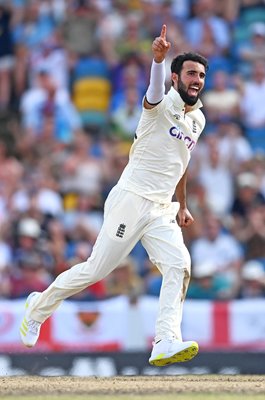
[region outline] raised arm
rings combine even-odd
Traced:
[[[166,25],[163,25],[161,31],[160,36],[155,38],[152,45],[153,59],[150,76],[150,83],[147,90],[144,102],[144,108],[151,109],[161,102],[164,96],[165,88],[165,78],[166,74],[165,67],[165,58],[167,53],[171,46],[171,45],[166,39]]]
[[[180,204],[180,208],[178,214],[178,222],[181,228],[182,227],[186,227],[190,225],[194,220],[192,216],[187,208],[186,195],[187,172],[187,171],[188,170],[186,170],[178,184],[176,188],[175,194],[177,200]]]

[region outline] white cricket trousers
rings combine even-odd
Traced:
[[[182,309],[190,277],[190,255],[184,244],[181,230],[176,221],[176,216],[180,203],[161,204],[153,202],[131,192],[123,190],[116,185],[110,193],[105,203],[104,212],[104,220],[101,230],[94,246],[90,257],[84,262],[76,265],[59,275],[51,285],[43,292],[38,297],[33,305],[30,316],[33,320],[44,322],[61,303],[65,299],[81,291],[90,285],[106,277],[131,251],[140,239],[147,252],[152,263],[156,265],[163,277],[159,300],[159,308],[155,330],[155,340],[174,337],[182,341],[181,330]]]

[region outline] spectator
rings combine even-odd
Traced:
[[[12,256],[12,261],[13,267],[10,274],[11,276],[11,290],[10,297],[22,297],[26,296],[31,292],[37,290],[44,290],[49,284],[51,280],[51,275],[49,271],[51,268],[51,261],[50,254],[44,251],[40,246],[41,228],[37,220],[33,218],[24,217],[20,220],[17,227],[17,242],[14,240],[15,247]]]
[[[51,271],[53,277],[57,276],[60,273],[68,268],[67,258],[69,258],[67,251],[69,239],[66,234],[63,223],[58,219],[52,218],[47,221],[46,228],[46,239],[43,245],[45,245],[46,251],[50,254],[53,261],[53,267]]]
[[[62,221],[65,232],[68,237],[68,246],[70,246],[72,240],[72,246],[76,246],[80,238],[87,241],[91,245],[94,243],[98,234],[103,221],[103,213],[100,206],[99,200],[96,195],[90,195],[86,193],[70,192],[65,197],[65,212]]]
[[[265,205],[265,199],[261,192],[260,193],[259,184],[257,178],[253,173],[249,172],[242,172],[237,176],[236,189],[236,193],[233,204],[231,210],[232,215],[236,218],[237,216],[243,219],[247,216],[248,211],[255,207],[259,205]]]
[[[242,283],[241,289],[239,295],[240,298],[265,298],[265,272],[264,267],[262,263],[256,260],[250,260],[244,264],[241,271]]]
[[[258,206],[252,206],[248,211],[246,217],[241,225],[237,229],[233,231],[235,236],[242,244],[244,248],[245,259],[249,260],[254,258],[259,259],[265,262],[265,204]]]
[[[249,45],[252,33],[251,31],[256,23],[264,23],[265,19],[264,0],[242,0],[238,2],[233,2],[235,7],[237,7],[237,16],[234,22],[235,22],[233,31],[233,42],[230,50],[238,56],[238,48],[240,52],[241,47],[245,47]],[[242,74],[241,65],[236,64],[238,69]],[[244,67],[248,65],[243,62]]]
[[[213,37],[213,42],[214,46],[212,50],[215,54],[217,52],[222,55],[226,53],[229,47],[230,43],[229,27],[227,22],[223,18],[217,17],[216,12],[216,6],[217,2],[214,0],[198,0],[195,2],[193,2],[193,11],[194,15],[191,19],[186,25],[186,33],[189,41],[193,46],[195,50],[201,51],[205,54],[205,51],[210,55],[208,50],[203,51],[205,44],[203,38],[208,30]]]
[[[13,269],[11,273],[10,284],[10,298],[19,298],[27,296],[33,291],[45,290],[51,282],[51,276],[46,269],[42,262],[42,259],[40,253],[33,251],[33,252],[21,254],[18,260],[17,269]]]
[[[54,177],[50,171],[41,170],[40,166],[31,160],[29,167],[35,169],[30,173],[25,173],[22,180],[19,185],[13,193],[10,199],[10,211],[14,213],[24,214],[25,213],[29,214],[33,217],[40,221],[47,216],[61,216],[63,212],[63,206],[61,197],[58,191],[58,185]]]
[[[21,109],[23,122],[26,132],[26,139],[35,143],[37,137],[43,135],[43,130],[47,121],[47,118],[53,118],[53,128],[54,126],[53,136],[56,141],[67,142],[72,141],[74,135],[81,127],[81,122],[76,110],[70,99],[69,95],[65,89],[58,89],[48,71],[41,69],[38,74],[38,86],[28,90],[23,95],[21,101]]]
[[[112,112],[115,112],[117,108],[123,105],[125,101],[125,94],[128,88],[132,88],[138,92],[138,100],[143,98],[145,82],[146,82],[146,76],[144,66],[139,57],[137,53],[131,53],[114,66],[112,70],[112,74],[113,90],[112,95],[111,108]]]
[[[133,259],[129,255],[106,279],[106,284],[107,296],[127,295],[129,298],[133,299],[143,293],[143,284],[140,278],[136,272],[136,267]]]
[[[133,87],[128,87],[125,91],[125,103],[117,107],[117,109],[113,112],[111,120],[112,120],[114,134],[118,136],[127,141],[132,142],[133,140],[142,109],[140,105],[139,92]]]
[[[18,247],[16,250],[16,252],[19,258],[19,253],[24,251],[30,251],[36,247],[37,241],[41,234],[41,227],[39,223],[36,219],[28,217],[23,217],[18,223],[17,227],[18,243]]]
[[[238,54],[238,59],[239,57],[238,63],[239,71],[246,77],[250,76],[251,70],[251,64],[258,60],[265,62],[265,23],[261,22],[255,22],[249,27],[250,35],[249,40],[239,45]]]
[[[36,0],[31,0],[22,5],[15,7],[13,35],[15,43],[15,54],[16,58],[14,74],[14,92],[15,96],[14,100],[16,108],[19,105],[20,97],[26,89],[28,84],[33,85],[36,70],[40,61],[44,61],[45,67],[49,66],[51,60],[58,65],[51,71],[58,79],[60,83],[66,79],[64,75],[67,67],[67,63],[62,64],[62,58],[64,58],[64,50],[55,52],[51,50],[51,41],[58,37],[57,27],[64,10],[59,11],[61,1],[53,2],[40,2]]]
[[[12,258],[11,255],[12,254],[11,249],[7,241],[3,240],[0,236],[0,252],[1,256],[0,263],[0,267],[1,271],[5,271],[4,270],[9,268],[10,267]],[[1,235],[2,237],[2,234]]]
[[[95,34],[98,21],[100,22],[101,12],[98,6],[98,2],[84,1],[72,1],[67,4],[65,16],[61,26],[62,35],[65,48],[71,53],[80,56],[91,54],[98,49],[99,43]]]
[[[5,298],[10,296],[10,274],[12,255],[11,247],[10,246],[6,240],[3,227],[3,223],[0,229],[0,255],[1,253],[0,262],[0,299]]]
[[[18,161],[14,155],[10,153],[9,147],[6,141],[0,138],[0,224],[7,222],[10,217],[10,207],[9,200],[19,185],[24,172],[24,168],[23,164]]]
[[[11,27],[12,19],[12,9],[8,5],[1,1],[0,8],[0,67],[0,110],[6,110],[10,104],[11,96],[11,92],[12,72],[14,65],[14,46]]]
[[[27,87],[28,81],[28,71],[29,67],[28,60],[28,49],[24,43],[17,43],[15,46],[15,53],[14,76],[14,98],[13,100],[15,109],[18,110],[19,108],[20,99]]]
[[[246,135],[254,151],[256,152],[260,151],[264,153],[265,151],[265,138],[264,134],[265,124],[265,110],[264,106],[265,100],[265,63],[261,60],[253,62],[251,76],[249,80],[247,80],[243,88],[243,95],[241,103],[241,116],[246,131]]]
[[[218,215],[223,216],[230,210],[232,205],[234,192],[233,185],[233,178],[232,173],[220,155],[219,144],[218,138],[216,138],[214,134],[208,136],[206,141],[205,156],[200,161],[200,168],[197,172],[197,177],[199,182],[205,189],[209,207]]]
[[[58,89],[62,88],[65,89],[69,89],[70,85],[70,71],[69,64],[68,55],[62,44],[59,32],[55,31],[53,35],[39,45],[35,50],[30,52],[29,57],[29,74],[28,78],[30,86],[34,86],[37,76],[40,70],[46,71],[49,75]]]
[[[40,176],[38,193],[36,195],[36,204],[39,211],[44,215],[55,217],[62,217],[63,213],[63,205],[61,197],[59,192],[59,188],[58,184],[52,176],[51,174],[46,174],[44,173]]]
[[[149,295],[159,297],[162,283],[162,277],[157,267],[148,259],[147,259],[144,279],[145,277],[145,291],[147,295]]]
[[[223,300],[230,299],[234,297],[236,293],[234,288],[226,277],[219,275],[216,267],[213,263],[205,261],[205,262],[199,264],[195,264],[192,268],[192,279],[189,286],[187,294],[187,298],[198,299]]]
[[[243,252],[239,242],[228,232],[226,232],[220,220],[214,214],[206,214],[204,220],[204,226],[202,231],[200,237],[194,240],[191,246],[191,251],[192,265],[199,265],[202,260],[206,260],[216,267],[216,273],[225,280],[229,281],[230,289],[230,294],[232,293],[236,294],[238,289],[238,280],[240,268],[243,260]]]
[[[264,198],[265,198],[265,192],[264,188],[265,178],[264,172],[265,166],[265,155],[261,153],[258,153],[252,156],[250,160],[246,163],[245,164],[245,169],[247,169],[251,171],[255,176],[257,180],[257,184],[260,191]]]
[[[110,147],[106,155],[105,159],[108,167],[105,172],[104,177],[103,198],[105,199],[111,189],[117,182],[121,173],[126,165],[128,161],[129,153],[131,144],[132,143],[118,140],[113,136],[109,142]]]
[[[63,194],[72,193],[80,193],[92,196],[97,196],[101,191],[105,170],[105,164],[103,160],[93,155],[91,150],[92,146],[92,140],[91,136],[80,132],[74,139],[71,154],[63,161],[60,179],[60,189]]]
[[[205,93],[203,97],[203,102],[208,119],[210,123],[215,123],[223,121],[225,119],[232,119],[236,120],[239,118],[240,104],[241,99],[239,94],[235,87],[231,78],[226,71],[218,70],[213,75],[213,84],[212,88]]]
[[[141,61],[145,57],[146,53],[150,56],[151,55],[150,51],[151,45],[150,35],[149,38],[144,31],[144,25],[142,19],[136,14],[131,13],[127,15],[125,29],[122,36],[117,39],[116,45],[116,49],[115,49],[121,60],[132,53],[137,53]]]
[[[107,9],[101,16],[98,22],[97,29],[97,36],[102,43],[106,42],[107,47],[109,46],[113,49],[113,42],[115,43],[116,40],[123,35],[123,33],[126,28],[126,16],[128,12],[128,2],[119,1],[112,5],[111,10]],[[115,53],[113,56],[116,58]]]
[[[220,157],[228,168],[233,174],[238,174],[246,164],[252,160],[254,155],[251,147],[248,141],[245,137],[242,129],[240,125],[235,121],[229,119],[225,119],[220,121],[218,125],[218,129],[217,133],[219,138],[219,142],[218,146],[220,153]]]
[[[52,14],[50,9],[43,10],[41,2],[37,0],[28,0],[24,6],[21,10],[21,18],[17,22],[14,28],[13,32],[16,44],[23,43],[29,51],[29,52],[33,50],[38,48],[39,45],[47,40],[53,33],[55,29],[56,25]]]

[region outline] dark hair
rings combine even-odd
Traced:
[[[182,69],[183,63],[186,61],[192,61],[197,62],[205,66],[205,71],[207,71],[209,67],[208,64],[208,60],[200,54],[192,52],[191,52],[180,54],[172,60],[171,66],[171,70],[172,74],[173,72],[179,75]]]

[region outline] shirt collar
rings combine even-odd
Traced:
[[[168,93],[168,95],[172,100],[175,106],[179,107],[182,109],[183,109],[185,105],[185,103],[182,99],[180,95],[174,88],[175,87],[171,87]],[[198,109],[202,107],[203,105],[200,99],[198,99],[198,100],[193,107],[192,105],[192,111]]]

